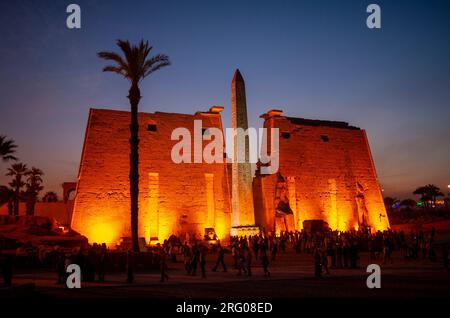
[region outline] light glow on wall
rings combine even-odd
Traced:
[[[109,246],[117,244],[120,238],[121,229],[121,225],[117,223],[111,222],[106,222],[98,218],[97,222],[92,223],[82,230],[82,234],[89,238],[89,244],[96,243],[105,243]],[[108,210],[103,213],[108,214]]]

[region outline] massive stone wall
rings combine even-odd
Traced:
[[[281,111],[272,111],[264,115],[264,128],[279,128],[279,172],[272,175],[259,175],[258,170],[253,182],[253,189],[256,225],[263,227],[267,231],[301,229],[305,220],[325,220],[332,229],[347,230],[354,229],[364,224],[375,230],[388,228],[389,224],[365,131],[341,122],[310,120],[280,116]],[[193,134],[194,120],[202,120],[203,128],[214,127],[223,131],[219,107],[213,107],[207,112],[199,112],[193,115],[156,112],[139,114],[140,137],[139,235],[149,241],[163,240],[174,234],[183,238],[187,235],[199,238],[204,235],[206,228],[214,228],[220,239],[229,236],[231,226],[231,176],[230,165],[225,163],[173,163],[171,156],[172,148],[179,141],[170,139],[174,128],[185,127]],[[117,243],[121,237],[130,237],[129,158],[129,112],[92,109],[89,115],[80,167],[72,221],[72,227],[93,242]],[[203,141],[203,148],[210,141]]]
[[[157,112],[153,113],[139,113],[139,172],[140,176],[139,189],[139,237],[145,237],[147,242],[166,239],[172,234],[180,235],[184,240],[186,234],[200,238],[205,234],[205,228],[213,228],[221,239],[229,234],[230,222],[230,197],[226,164],[186,163],[175,164],[171,158],[172,147],[179,141],[171,140],[172,131],[179,127],[185,127],[193,134],[194,120],[201,119],[204,128],[215,127],[222,130],[220,111],[212,107],[209,112],[199,112],[194,115],[178,114]],[[72,223],[73,228],[88,237],[90,242],[104,242],[111,244],[118,242],[120,237],[130,237],[129,152],[129,113],[122,111],[91,109],[87,126],[83,151],[80,166]],[[203,145],[209,143],[204,140]]]
[[[301,229],[305,220],[325,220],[332,229],[347,230],[355,229],[364,224],[374,230],[386,229],[389,224],[365,131],[342,122],[336,122],[300,119],[281,116],[281,111],[272,111],[264,115],[264,128],[279,128],[279,157],[280,165],[278,173],[273,175],[257,175],[253,183],[255,199],[255,211],[257,224],[264,227],[266,231],[275,231]],[[288,204],[287,213],[276,213],[280,200]]]

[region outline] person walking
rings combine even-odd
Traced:
[[[225,250],[221,245],[219,241],[217,248],[218,250],[218,257],[215,265],[212,270],[213,272],[217,272],[216,271],[220,264],[223,268],[223,272],[227,272],[227,267],[224,260]]]
[[[187,242],[188,241],[186,241],[182,248],[182,250],[184,258],[184,267],[185,269],[187,274],[190,275],[191,271],[191,260],[192,254],[191,249]]]
[[[265,249],[261,249],[260,253],[261,263],[263,267],[264,273],[264,277],[269,277],[271,273],[270,272],[268,268],[269,264],[269,258]]]
[[[321,252],[319,248],[317,248],[314,253],[314,261],[315,277],[317,278],[321,278],[322,276],[322,265],[321,261],[322,259]]]
[[[202,247],[200,253],[200,262],[201,272],[202,278],[206,278],[206,261],[207,249],[206,247]]]
[[[56,269],[57,271],[57,282],[56,284],[60,285],[64,284],[65,280],[65,274],[66,276],[65,267],[65,255],[63,251],[59,249],[58,248],[57,253]]]
[[[322,261],[322,266],[324,270],[327,275],[330,275],[329,268],[328,257],[327,250],[323,250],[321,254],[321,259],[322,257],[321,263]]]
[[[98,265],[98,279],[100,282],[104,282],[105,280],[106,265],[107,261],[108,254],[107,247],[105,243],[103,243],[99,252]]]
[[[234,262],[234,269],[238,270],[239,253],[237,244],[235,243],[233,243],[232,248],[232,254]]]
[[[127,283],[129,283],[130,284],[134,282],[134,256],[132,251],[130,250],[128,250],[126,256],[126,261],[127,279]]]
[[[167,255],[163,247],[160,250],[160,268],[161,276],[160,281],[163,282],[164,282],[169,280],[169,277],[166,271],[167,269]]]
[[[248,278],[252,276],[251,265],[252,267],[252,255],[251,251],[247,246],[245,249],[245,266]]]
[[[196,244],[195,243],[192,249],[192,254],[190,266],[191,270],[191,274],[192,276],[196,276],[198,263],[200,258],[200,247]]]

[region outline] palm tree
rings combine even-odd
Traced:
[[[170,65],[168,55],[160,54],[150,57],[148,56],[152,48],[148,43],[141,40],[138,45],[131,45],[129,41],[117,40],[116,44],[121,50],[124,55],[124,57],[114,52],[98,52],[99,57],[113,62],[115,65],[110,65],[103,68],[103,72],[113,72],[121,75],[131,82],[128,98],[131,106],[130,141],[130,170],[129,172],[130,186],[131,224],[131,230],[133,249],[135,252],[139,252],[138,229],[138,206],[139,184],[139,173],[138,169],[139,161],[138,149],[139,145],[138,130],[139,132],[138,119],[138,105],[141,98],[139,87],[139,82],[144,78],[163,67]]]
[[[428,185],[417,188],[413,193],[413,194],[422,196],[421,197],[421,201],[425,204],[426,207],[430,207],[430,203],[431,203],[431,207],[435,207],[436,203],[437,197],[441,196],[445,196],[444,195],[440,190],[440,188],[432,184],[428,184]]]
[[[35,206],[39,192],[43,190],[44,187],[42,185],[43,182],[42,177],[43,173],[40,169],[33,167],[26,173],[27,179],[25,195],[27,201],[26,202],[26,215],[30,216],[34,215]]]
[[[26,164],[20,163],[16,163],[11,166],[8,170],[6,176],[10,176],[14,178],[9,184],[13,192],[14,215],[17,216],[19,215],[19,203],[22,196],[21,190],[25,184],[22,178],[27,174],[28,170]]]
[[[6,140],[6,136],[0,135],[0,156],[2,159],[2,161],[6,162],[12,160],[17,160],[17,158],[13,155],[15,152],[17,147],[12,139],[8,140]]]
[[[46,192],[42,199],[43,202],[58,202],[58,197],[56,193],[52,191],[47,191],[49,192]]]

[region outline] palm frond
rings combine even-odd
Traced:
[[[170,62],[168,56],[163,54],[158,54],[145,62],[143,69],[143,73],[142,77],[144,78],[154,72],[162,68],[170,65]]]
[[[150,53],[153,47],[149,45],[148,41],[141,40],[137,45],[133,45],[127,40],[122,40],[118,39],[116,43],[123,53],[123,57],[116,53],[112,52],[99,52],[98,56],[104,59],[116,62],[118,65],[109,65],[103,68],[103,71],[108,72],[113,72],[123,76],[131,81],[136,83],[147,76],[163,67],[170,65],[168,56],[163,54],[159,54],[148,59]]]
[[[16,150],[17,146],[12,139],[7,140],[5,135],[0,135],[0,156],[4,162],[11,160],[17,160],[17,159],[13,154]]]

